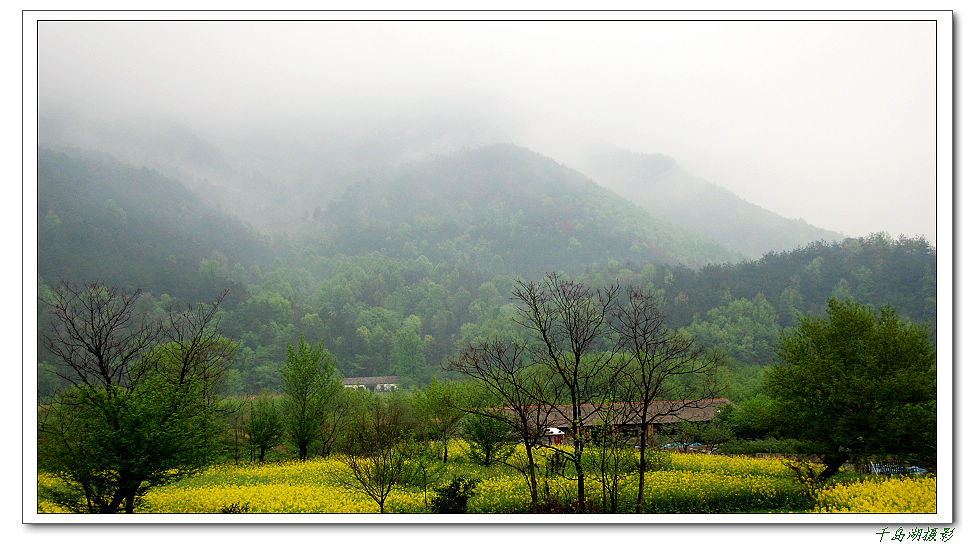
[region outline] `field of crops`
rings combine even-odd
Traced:
[[[819,494],[815,511],[823,513],[936,513],[936,494],[937,482],[935,476],[921,478],[905,476],[893,476],[882,480],[868,480],[843,484],[823,490]]]
[[[870,479],[837,484],[818,493],[812,506],[784,463],[775,460],[676,453],[656,460],[656,469],[647,476],[646,513],[838,512],[935,512],[935,477]],[[218,513],[224,511],[259,513],[378,513],[378,503],[351,485],[347,467],[334,458],[255,464],[214,466],[195,476],[150,490],[137,506],[137,513]],[[504,465],[487,468],[472,464],[465,458],[465,444],[459,443],[451,445],[451,461],[425,488],[415,482],[393,490],[385,504],[386,513],[428,513],[435,486],[457,474],[481,479],[467,508],[470,513],[522,513],[531,511],[530,493],[524,476]],[[574,497],[576,481],[539,471],[540,493],[549,502],[564,502]],[[634,472],[620,477],[616,511],[624,513],[635,511],[638,478]],[[594,476],[587,481],[587,495],[595,504],[604,501],[604,483]],[[37,505],[40,513],[55,513],[64,511],[43,498]],[[38,475],[39,490],[59,485],[57,479],[47,475]]]

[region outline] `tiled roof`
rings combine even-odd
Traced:
[[[714,418],[717,410],[722,406],[731,403],[728,399],[718,398],[716,399],[663,401],[657,401],[650,404],[648,411],[648,419],[653,423],[672,423],[680,421],[708,421]],[[605,422],[613,425],[638,424],[640,420],[639,409],[641,405],[637,403],[614,403],[612,404],[585,404],[581,406],[580,418],[585,426],[593,426]],[[571,427],[572,405],[558,405],[545,417],[544,426],[565,428]],[[503,410],[512,411],[511,407]]]
[[[380,384],[394,384],[398,383],[399,377],[394,375],[395,376],[372,376],[362,377],[344,378],[342,381],[343,385],[357,385],[372,386]]]

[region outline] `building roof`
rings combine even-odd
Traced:
[[[381,384],[394,384],[398,383],[399,377],[394,375],[390,376],[372,376],[362,377],[344,378],[342,381],[343,385],[354,385],[373,386]]]
[[[708,421],[714,418],[720,407],[731,403],[727,398],[715,398],[717,399],[657,401],[650,404],[647,417],[650,423],[673,423],[681,421]],[[613,403],[611,404],[585,404],[581,406],[580,418],[584,426],[593,426],[605,423],[613,425],[640,424],[640,403]],[[536,411],[539,417],[544,417],[543,426],[564,428],[571,427],[572,405],[556,405],[546,416],[543,410]],[[502,408],[512,413],[512,408]]]

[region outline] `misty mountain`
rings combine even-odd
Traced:
[[[219,292],[228,268],[236,263],[246,266],[270,261],[271,251],[266,240],[240,221],[221,213],[207,204],[180,182],[148,168],[138,168],[92,152],[65,153],[38,149],[38,274],[48,282],[98,280],[125,288],[144,288],[158,293],[164,292],[191,300],[211,300]],[[206,258],[215,270],[209,272],[200,267]]]
[[[279,369],[288,345],[299,335],[326,340],[347,376],[398,374],[418,385],[427,382],[462,343],[511,331],[509,295],[517,277],[529,279],[559,269],[596,286],[610,281],[653,286],[673,326],[694,327],[706,344],[731,345],[741,363],[762,363],[752,352],[752,328],[737,326],[764,315],[762,338],[772,338],[799,313],[820,311],[826,296],[852,296],[875,305],[891,301],[913,318],[934,322],[936,262],[934,250],[921,240],[874,238],[822,244],[748,261],[717,243],[663,221],[577,172],[544,156],[513,145],[493,145],[387,168],[384,175],[357,180],[331,202],[307,201],[312,213],[295,213],[302,236],[265,236],[204,202],[188,184],[148,168],[140,168],[94,152],[38,150],[38,272],[41,282],[97,280],[124,289],[142,288],[155,296],[146,303],[209,301],[230,286],[221,330],[242,344],[233,391],[251,393],[279,386]],[[408,361],[396,356],[401,343],[422,345],[423,356]]]
[[[236,127],[204,135],[201,129],[152,119],[136,124],[90,119],[69,110],[52,110],[39,118],[40,145],[54,149],[91,149],[106,153],[125,163],[151,168],[180,181],[207,204],[266,233],[307,234],[309,227],[321,221],[308,221],[310,215],[340,198],[353,185],[395,178],[429,160],[505,141],[502,130],[476,118],[410,117],[371,119],[324,116],[277,127],[241,121]],[[770,251],[790,250],[818,240],[838,240],[843,236],[797,220],[787,219],[740,198],[724,188],[696,176],[667,156],[628,152],[621,149],[577,142],[575,149],[554,154],[605,188],[626,198],[649,212],[657,223],[665,222],[701,237],[717,241],[739,255],[756,258]],[[662,252],[657,259],[674,258]],[[709,258],[682,262],[709,262]]]
[[[402,164],[495,141],[491,127],[475,119],[429,117],[368,119],[337,116],[310,117],[284,126],[255,125],[243,120],[237,126],[210,133],[168,120],[144,119],[136,123],[89,118],[69,108],[54,108],[38,117],[38,140],[41,147],[73,153],[94,150],[128,164],[149,168],[176,180],[195,193],[203,202],[266,233],[300,234],[306,226],[301,218],[312,210],[340,197],[345,189],[360,180],[381,177]]]
[[[801,220],[788,219],[742,199],[726,189],[690,173],[670,157],[657,154],[641,154],[617,149],[598,153],[582,159],[577,167],[600,183],[644,208],[656,217],[717,241],[731,249],[752,258],[757,258],[770,251],[788,251],[822,240],[833,241],[843,239],[842,234],[816,227]]]
[[[323,245],[342,254],[375,250],[392,256],[413,258],[421,253],[433,261],[488,268],[498,273],[534,274],[559,268],[573,273],[591,266],[602,266],[609,260],[679,264],[695,267],[708,263],[733,261],[741,257],[712,240],[658,219],[573,170],[535,152],[512,145],[497,144],[400,167],[387,178],[363,180],[349,188],[341,198],[314,214]]]
[[[575,171],[527,149],[499,144],[374,170],[371,176],[357,178],[334,200],[315,194],[314,185],[274,186],[277,194],[263,203],[275,213],[291,218],[291,237],[258,235],[249,224],[221,210],[201,196],[202,191],[221,191],[171,177],[149,168],[137,167],[96,152],[38,150],[38,272],[47,281],[97,279],[125,287],[139,287],[193,299],[209,299],[222,279],[245,275],[229,273],[238,262],[245,271],[255,264],[267,268],[275,256],[308,242],[323,257],[376,253],[409,260],[422,256],[435,263],[493,274],[532,275],[559,269],[574,273],[612,261],[696,266],[738,260],[741,256],[710,240],[659,220]],[[173,148],[172,158],[184,155],[196,144]],[[224,164],[219,152],[209,164]],[[186,161],[190,167],[206,161]],[[231,197],[217,197],[226,204]]]

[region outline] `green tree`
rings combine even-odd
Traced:
[[[683,448],[686,452],[690,443],[701,443],[709,454],[717,449],[719,445],[732,439],[731,430],[727,427],[719,420],[713,420],[711,421],[682,421],[677,424],[676,429],[680,441],[683,445]]]
[[[279,410],[276,404],[275,399],[266,394],[262,394],[250,400],[246,425],[246,431],[250,445],[258,450],[258,461],[264,461],[267,450],[277,445],[283,432],[283,421]]]
[[[458,513],[462,514],[467,512],[467,506],[470,499],[474,494],[474,490],[480,482],[480,478],[468,478],[455,476],[450,482],[438,487],[435,491],[435,496],[431,503],[431,508],[434,513],[441,514],[453,514]]]
[[[473,414],[462,421],[461,435],[470,446],[470,457],[477,463],[488,467],[498,463],[503,463],[514,453],[516,440],[518,436],[513,427],[509,422],[492,417],[477,414]]]
[[[620,401],[621,388],[612,387],[605,390],[601,403],[604,408],[600,411],[598,420],[589,428],[595,439],[590,445],[589,454],[586,459],[589,471],[594,475],[599,484],[601,512],[606,513],[618,513],[622,485],[624,476],[631,473],[640,466],[634,458],[631,437],[617,429],[618,423],[632,418],[632,404]]]
[[[468,394],[462,382],[452,381],[441,381],[433,379],[431,383],[415,393],[412,398],[416,415],[421,425],[427,428],[429,433],[441,446],[443,463],[448,461],[448,441],[457,434],[466,413],[459,408],[467,403],[466,398]]]
[[[60,364],[59,374],[70,386],[58,392],[50,403],[38,407],[38,467],[58,475],[82,502],[64,505],[90,513],[134,512],[135,500],[152,487],[187,475],[212,461],[219,444],[216,413],[220,380],[237,347],[218,333],[215,318],[222,296],[212,304],[170,315],[162,324],[133,311],[140,292],[125,292],[93,282],[77,287],[64,283],[50,293],[51,328],[43,339]]]
[[[298,456],[301,461],[307,458],[309,444],[318,439],[322,430],[322,424],[329,401],[341,387],[341,382],[336,379],[336,368],[334,356],[324,348],[324,340],[314,345],[307,344],[302,335],[296,347],[288,343],[287,350],[287,361],[281,371],[284,400],[285,427],[294,446],[298,448]]]
[[[766,375],[768,394],[777,404],[784,434],[804,441],[822,457],[825,467],[818,477],[821,482],[834,474],[844,462],[872,456],[896,455],[931,459],[936,448],[936,352],[926,328],[901,320],[889,305],[877,310],[849,300],[841,302],[831,297],[827,304],[826,318],[802,317],[791,335],[783,336],[776,351],[782,362],[771,367]]]
[[[426,365],[422,332],[422,326],[420,318],[414,314],[404,319],[402,325],[393,336],[391,355],[392,367],[394,374],[411,379],[416,379],[418,375]]]
[[[760,393],[723,408],[719,418],[722,424],[737,438],[745,440],[755,440],[767,438],[775,429],[775,411],[776,407],[772,400],[764,393]]]
[[[742,298],[728,301],[720,307],[709,310],[704,319],[695,318],[693,323],[684,330],[703,345],[718,349],[735,360],[746,365],[755,364],[766,365],[771,363],[773,347],[779,335],[779,329],[774,308],[760,292],[751,300]]]

